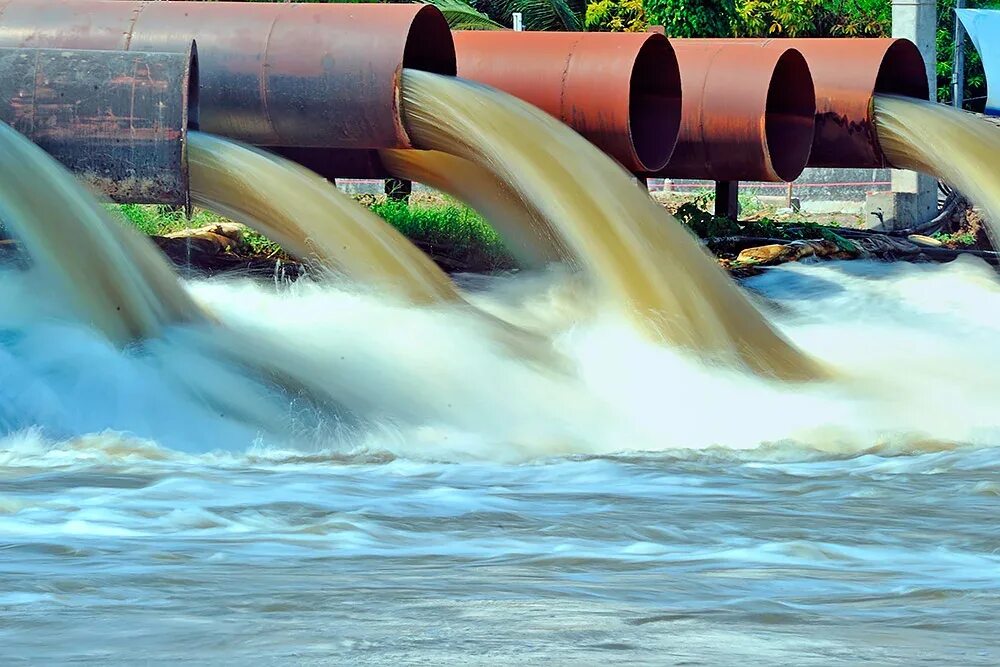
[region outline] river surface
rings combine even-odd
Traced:
[[[243,317],[295,336],[312,358],[342,360],[355,389],[354,410],[369,405],[366,421],[339,430],[321,425],[279,443],[189,402],[168,366],[187,363],[207,373],[211,362],[163,349],[116,351],[41,307],[14,275],[0,283],[0,399],[0,604],[0,658],[3,664],[368,664],[581,664],[996,665],[1000,660],[995,620],[1000,617],[1000,344],[1000,282],[977,262],[914,266],[850,262],[775,269],[747,283],[787,336],[847,378],[834,387],[778,387],[695,365],[624,339],[614,327],[566,327],[553,312],[581,313],[551,289],[533,306],[512,278],[487,281],[477,297],[496,310],[559,330],[564,351],[579,364],[582,387],[537,377],[475,346],[447,314],[412,316],[391,333],[377,327],[405,316],[363,296],[292,287],[271,288],[242,283],[195,283],[190,290],[225,320]],[[381,406],[358,385],[388,401]]]

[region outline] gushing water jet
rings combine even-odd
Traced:
[[[410,302],[421,304],[461,301],[450,279],[423,253],[401,234],[378,216],[349,198],[320,176],[288,160],[242,144],[201,133],[191,133],[192,196],[195,203],[256,229],[281,245],[291,254],[305,260],[313,260],[330,270],[342,272],[359,283],[383,288],[385,293],[398,295]]]
[[[121,344],[158,335],[166,325],[203,320],[203,314],[179,283],[177,276],[152,242],[134,230],[115,223],[109,215],[70,173],[40,148],[5,124],[0,123],[0,217],[10,226],[29,254],[37,271],[53,281],[62,295],[84,319],[114,342]]]
[[[627,173],[588,142],[549,115],[517,99],[483,85],[412,70],[403,71],[403,111],[409,133],[421,147],[451,153],[476,163],[510,185],[542,216],[615,307],[623,308],[651,335],[693,352],[709,361],[742,365],[764,375],[786,379],[804,380],[822,377],[822,371],[778,334],[698,244],[675,220],[636,187]]]
[[[562,245],[557,235],[537,212],[511,188],[489,171],[459,157],[438,151],[385,149],[380,152],[381,161],[393,176],[423,184],[452,196],[468,205],[482,215],[497,231],[521,268],[536,269],[558,261],[572,261],[572,255]]]
[[[407,303],[428,306],[452,305],[483,326],[493,341],[519,359],[531,362],[547,371],[568,372],[565,360],[554,351],[550,341],[477,309],[465,300],[445,273],[405,237],[374,213],[352,200],[320,176],[291,161],[265,151],[195,131],[191,138],[192,196],[195,203],[248,225],[283,245],[292,254],[343,275],[363,289],[372,288]]]
[[[878,94],[874,101],[874,120],[880,148],[892,166],[919,171],[935,176],[951,185],[984,210],[987,224],[994,243],[1000,242],[1000,127],[974,115],[952,107],[912,98]]]

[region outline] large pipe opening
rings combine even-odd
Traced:
[[[186,126],[189,130],[200,130],[200,125],[199,105],[200,85],[200,79],[198,61],[198,54],[196,42],[192,42],[190,50],[190,62],[188,74],[187,89]]]
[[[484,83],[522,99],[566,123],[628,169],[638,173],[661,168],[673,152],[680,121],[680,75],[672,46],[662,35],[646,33],[562,33],[498,31],[456,31],[455,36],[459,76]]]
[[[413,17],[407,32],[402,61],[402,67],[420,70],[451,76],[456,75],[456,56],[450,29],[443,15],[431,5],[424,5]]]
[[[683,97],[678,144],[667,166],[651,175],[669,178],[693,178],[720,181],[744,180],[789,181],[797,177],[806,164],[812,142],[816,105],[814,88],[809,68],[799,52],[784,45],[733,40],[671,39],[679,63]]]
[[[681,117],[680,75],[673,49],[666,39],[649,39],[641,47],[635,59],[631,72],[629,108],[629,135],[636,157],[646,170],[654,171],[666,165],[676,145]]]
[[[765,148],[774,173],[783,181],[791,181],[798,177],[807,161],[812,147],[815,117],[815,95],[813,83],[805,58],[797,50],[786,50],[776,62],[767,93],[765,117]]]
[[[885,52],[880,63],[874,87],[874,94],[891,94],[929,100],[929,85],[924,61],[916,45],[909,41],[900,39],[893,42]]]

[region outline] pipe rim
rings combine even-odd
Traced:
[[[455,49],[451,31],[443,14],[435,6],[427,4],[421,7],[414,15],[407,31],[401,65],[404,68],[410,68],[455,77],[457,70]]]
[[[636,54],[630,74],[628,116],[629,139],[635,156],[643,170],[649,172],[659,170],[667,164],[678,141],[681,117],[680,73],[676,57],[667,38],[653,34],[642,45]]]
[[[788,49],[776,60],[767,93],[764,120],[765,145],[772,172],[783,181],[791,181],[798,177],[808,162],[813,140],[816,106],[814,85],[806,60],[798,50]]]
[[[885,51],[881,60],[874,86],[873,94],[891,94],[928,100],[930,93],[925,61],[914,43],[906,39],[898,39],[893,41]]]

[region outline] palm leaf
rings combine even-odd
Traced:
[[[549,31],[553,30],[578,31],[583,29],[583,24],[579,14],[575,11],[573,7],[582,7],[583,3],[578,0],[489,0],[490,9],[486,11],[492,17],[505,23],[510,23],[512,14],[519,11],[522,15],[524,29],[531,31]]]
[[[462,0],[424,0],[426,4],[430,4],[438,8],[446,19],[450,28],[454,30],[496,30],[503,29],[502,25],[494,21],[490,17],[476,9]]]

